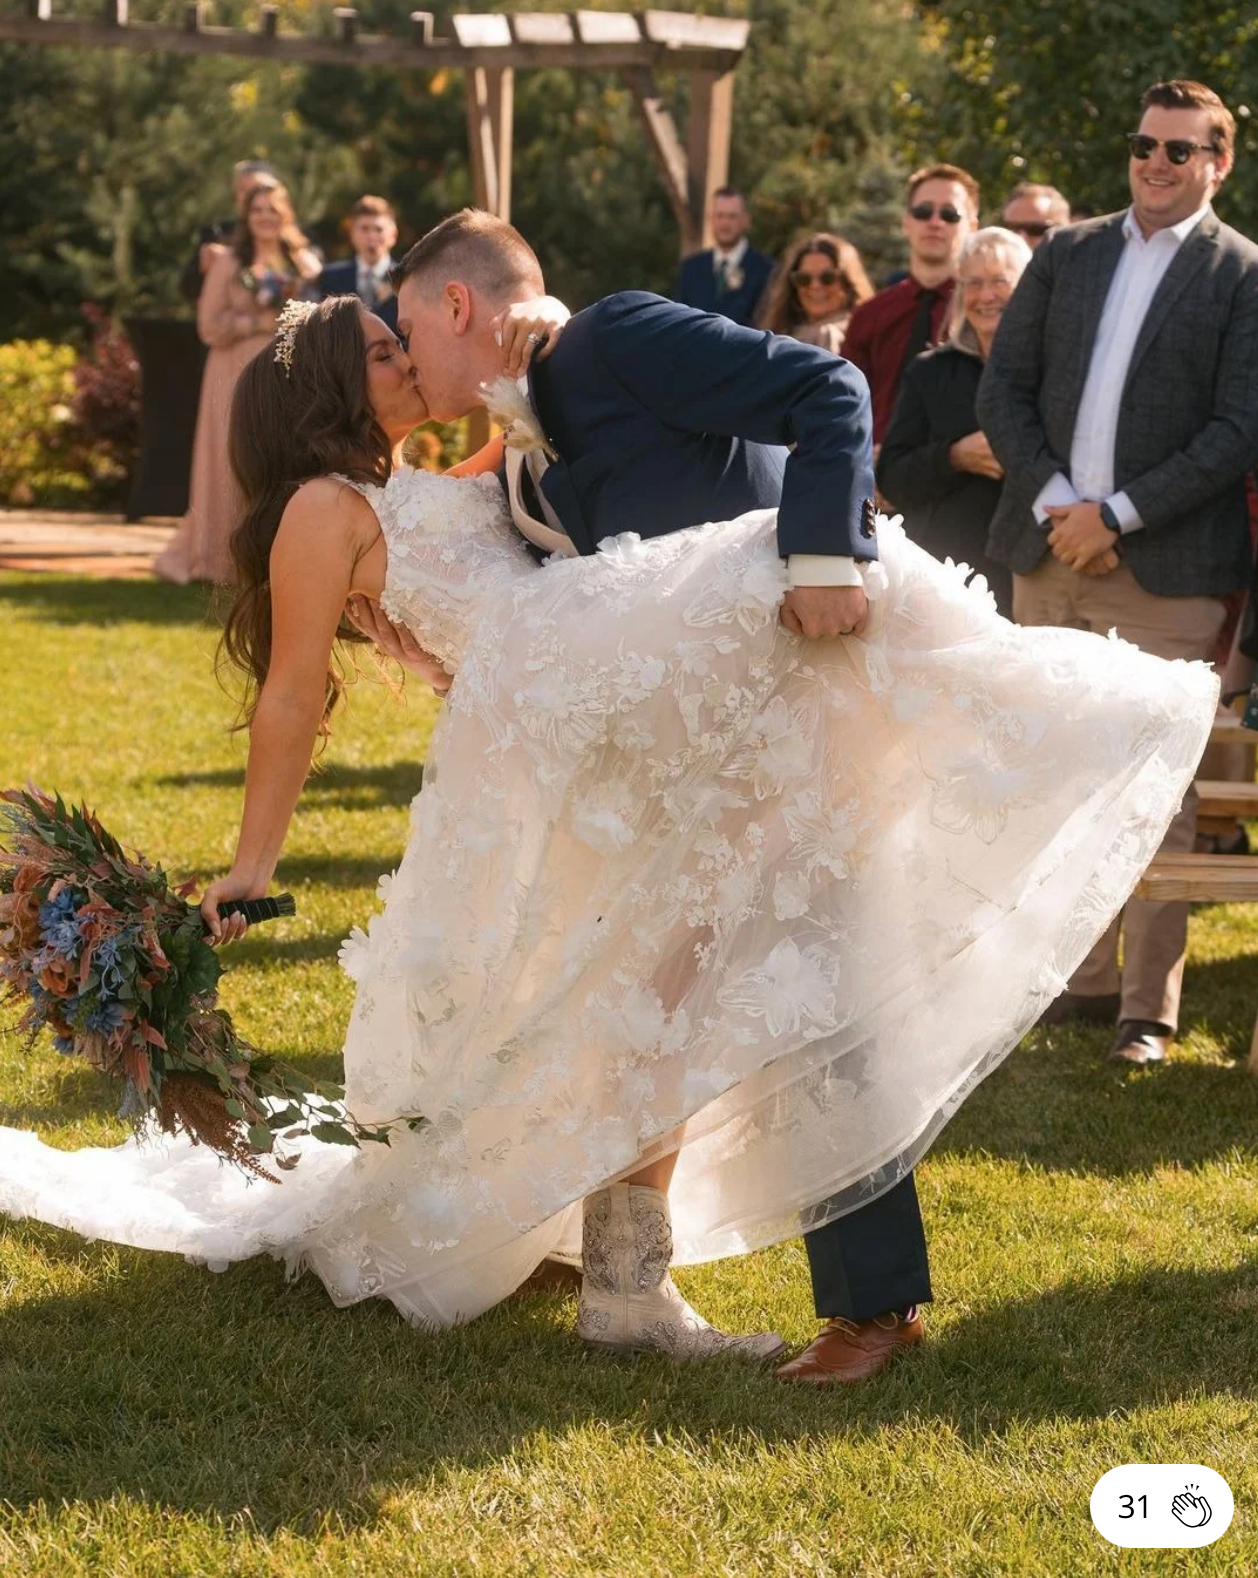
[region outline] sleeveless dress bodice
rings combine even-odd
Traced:
[[[354,484],[373,507],[386,542],[388,563],[381,607],[391,620],[407,627],[424,647],[453,672],[490,596],[537,574],[538,567],[512,527],[508,506],[497,476],[490,474],[468,479],[401,467],[384,488]]]

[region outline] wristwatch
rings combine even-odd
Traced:
[[[1108,502],[1102,502],[1099,511],[1101,521],[1106,527],[1118,536],[1122,535],[1121,525],[1114,511]]]

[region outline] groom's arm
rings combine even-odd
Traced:
[[[600,303],[594,345],[608,369],[633,397],[672,427],[793,448],[786,464],[778,524],[778,545],[783,556],[878,558],[873,533],[872,420],[868,387],[862,375],[846,361],[795,340],[758,331],[642,293],[626,293]]]

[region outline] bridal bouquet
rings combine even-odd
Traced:
[[[354,1145],[367,1140],[388,1141],[388,1128],[366,1128],[344,1113],[340,1088],[308,1081],[294,1069],[251,1048],[216,1001],[220,959],[206,941],[201,914],[187,899],[193,883],[172,890],[164,872],[136,852],[129,857],[91,812],[34,789],[0,791],[0,992],[23,1006],[19,1028],[33,1036],[47,1027],[59,1052],[80,1058],[123,1084],[121,1113],[139,1123],[151,1114],[163,1131],[203,1143],[247,1170],[277,1181],[256,1159],[268,1154],[281,1169],[297,1161],[276,1153],[275,1138],[309,1135],[319,1140]],[[290,900],[264,902],[267,916],[293,911]]]

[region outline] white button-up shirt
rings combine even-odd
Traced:
[[[369,298],[368,286],[370,282],[370,298],[373,302],[379,300],[381,295],[381,286],[387,286],[389,275],[394,265],[391,255],[387,255],[376,264],[367,263],[362,257],[356,258],[357,269],[356,293],[365,299]]]
[[[1036,517],[1043,524],[1047,508],[1086,500],[1107,502],[1125,534],[1144,526],[1127,492],[1114,492],[1115,453],[1122,396],[1139,333],[1158,288],[1184,241],[1189,237],[1210,210],[1208,204],[1176,225],[1156,231],[1146,239],[1130,209],[1123,223],[1125,245],[1111,282],[1094,341],[1089,368],[1076,418],[1070,456],[1070,477],[1058,472],[1039,493],[1034,506]]]
[[[723,249],[718,245],[714,245],[713,250],[714,271],[719,272],[721,265],[725,265],[727,269],[735,268],[741,264],[749,248],[748,239],[744,236],[737,242],[733,248],[727,251]]]

